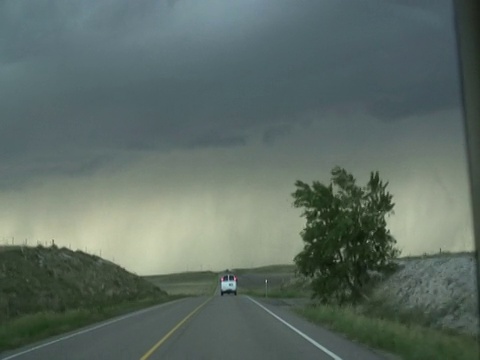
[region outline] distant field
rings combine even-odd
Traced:
[[[211,295],[214,291],[217,285],[217,280],[218,276],[216,273],[209,271],[204,271],[200,272],[188,272],[160,275],[144,276],[143,278],[164,290],[170,295]]]
[[[256,273],[266,274],[267,273],[274,273],[276,274],[281,273],[290,274],[294,274],[295,270],[295,265],[291,264],[293,265],[272,265],[253,268],[244,268],[234,269],[233,271],[237,274],[239,275],[247,273],[249,274]]]
[[[19,249],[22,246],[16,245],[0,245],[0,252],[6,251]]]
[[[460,255],[473,256],[475,255],[475,252],[473,251],[449,252],[451,251],[438,251],[440,252],[432,253],[426,253],[418,255],[403,255],[398,259],[403,260],[421,259],[430,258],[447,257],[451,257],[451,256],[455,257]]]
[[[231,269],[231,272],[238,276],[238,290],[239,294],[243,294],[265,296],[265,279],[268,283],[268,292],[269,296],[290,298],[295,297],[309,297],[310,293],[291,285],[295,275],[295,265],[272,265],[248,269],[247,268]],[[170,295],[211,295],[218,286],[221,273],[206,271],[201,272],[186,272],[160,275],[144,276],[144,278],[168,293]]]

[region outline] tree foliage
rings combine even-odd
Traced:
[[[387,229],[386,217],[393,213],[394,204],[392,195],[386,190],[388,183],[381,180],[378,172],[372,172],[366,186],[357,186],[354,176],[342,168],[336,166],[331,172],[331,181],[327,186],[315,180],[311,186],[301,181],[295,181],[296,191],[292,194],[294,207],[303,209],[302,215],[306,220],[305,228],[300,233],[304,243],[304,248],[294,259],[299,272],[312,279],[313,294],[323,302],[332,302],[343,303],[347,301],[356,301],[363,297],[362,288],[370,280],[372,271],[384,272],[394,268],[393,260],[401,253],[395,248],[396,241]]]

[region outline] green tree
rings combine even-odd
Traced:
[[[381,181],[378,172],[371,172],[369,182],[363,187],[357,186],[354,176],[342,168],[336,166],[331,172],[332,177],[329,186],[314,180],[311,186],[299,180],[295,182],[296,190],[292,195],[294,199],[294,207],[303,209],[302,215],[306,220],[305,228],[300,233],[304,243],[304,248],[294,259],[299,273],[311,278],[313,296],[318,298],[323,302],[343,303],[347,301],[357,301],[365,296],[362,289],[369,282],[373,271],[383,273],[396,268],[393,260],[401,253],[395,247],[396,241],[386,226],[386,217],[393,213],[392,195],[386,190],[388,183]]]

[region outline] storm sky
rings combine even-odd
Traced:
[[[303,245],[299,235],[304,222],[291,200],[295,180],[329,182],[331,167],[343,166],[364,184],[370,172],[378,170],[394,196],[395,212],[388,223],[404,255],[443,250],[459,251],[473,249],[469,191],[451,1],[261,0],[144,0],[85,0],[81,2],[10,0],[0,2],[0,241],[33,244],[55,240],[56,244],[98,254],[140,274],[255,266],[290,262]]]

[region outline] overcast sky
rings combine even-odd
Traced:
[[[295,180],[328,182],[332,166],[343,166],[364,183],[370,171],[379,170],[381,177],[388,181],[396,203],[395,215],[390,218],[391,229],[405,255],[444,250],[467,250],[473,247],[463,127],[450,1],[396,1],[186,0],[111,1],[85,0],[80,2],[9,0],[0,2],[0,240],[33,243],[55,239],[56,244],[99,254],[141,274],[288,263],[303,246],[299,236],[303,223],[298,210],[291,207]]]

